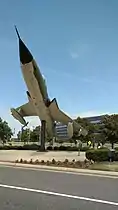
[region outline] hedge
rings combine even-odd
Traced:
[[[17,146],[8,145],[0,146],[0,150],[37,150],[41,148],[36,144],[33,144],[29,145],[28,144],[21,146],[19,146],[15,145]]]
[[[61,151],[79,151],[80,148],[80,152],[81,151],[85,151],[89,150],[89,147],[85,147],[79,148],[80,147],[75,146],[71,147],[72,146],[57,146],[51,147],[53,146],[49,146],[48,145],[47,150]]]
[[[0,150],[40,150],[40,146],[39,146],[36,144],[32,144],[30,145],[26,144],[22,146],[15,145],[17,146],[12,145],[8,145],[0,146]],[[53,146],[49,146],[48,145],[47,150],[51,151],[49,150],[60,151],[79,151],[79,148],[76,146],[70,147],[72,146],[59,146],[51,147]],[[90,148],[88,147],[84,147],[80,148],[80,151],[86,151]]]
[[[108,161],[109,159],[108,155],[109,149],[93,149],[95,150],[92,149],[88,151],[86,151],[86,158],[91,161],[91,160],[97,162]],[[114,158],[114,161],[118,161],[118,150],[115,150],[114,156],[113,160]]]

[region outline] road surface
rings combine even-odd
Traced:
[[[40,210],[38,209],[45,210],[58,210],[62,209],[67,210],[101,210],[114,210],[118,209],[118,178],[107,178],[91,176],[78,175],[60,172],[56,172],[43,170],[28,169],[9,167],[4,166],[0,165],[0,209],[3,210]]]

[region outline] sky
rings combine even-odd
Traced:
[[[16,24],[23,40],[33,55],[42,73],[45,77],[48,88],[48,92],[51,99],[56,98],[61,109],[67,113],[72,117],[81,116],[92,116],[109,113],[118,113],[118,28],[118,1],[116,0],[63,0],[24,0],[17,1],[15,0],[5,0],[0,2],[0,63],[0,94],[1,98],[0,103],[0,116],[9,123],[12,129],[16,128],[16,133],[21,127],[20,123],[11,116],[10,111],[11,107],[17,107],[27,102],[28,100],[26,94],[27,88],[21,73],[18,50],[18,42],[14,27]],[[38,125],[40,121],[37,117],[29,117],[28,119],[30,126],[34,125],[34,126]]]

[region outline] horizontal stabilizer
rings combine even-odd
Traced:
[[[27,123],[23,117],[16,109],[12,108],[11,109],[11,113],[13,117],[19,121],[22,125],[26,126],[27,124]]]
[[[33,106],[32,106],[31,102],[29,102],[21,106],[16,108],[15,110],[15,108],[11,108],[11,112],[12,116],[16,119],[22,124],[23,124],[25,127],[27,123],[26,122],[24,118],[24,117],[33,116],[37,116],[37,115],[35,111]]]
[[[24,117],[33,116],[37,116],[37,115],[32,104],[30,103],[32,102],[29,102],[15,109]]]

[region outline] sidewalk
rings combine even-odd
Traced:
[[[16,160],[20,160],[21,159],[29,161],[31,158],[34,162],[37,158],[39,161],[43,160],[46,162],[47,160],[52,161],[50,160],[54,159],[57,161],[63,161],[67,158],[70,162],[71,161],[74,159],[77,161],[84,161],[85,159],[85,152],[80,152],[80,156],[78,156],[78,152],[57,151],[41,152],[34,151],[8,150],[0,150],[0,164],[4,165],[8,165],[21,167],[30,168],[46,169],[51,170],[71,172],[84,174],[90,174],[90,175],[94,174],[104,176],[117,176],[118,179],[118,172],[115,172],[114,167],[116,167],[116,165],[118,169],[118,164],[116,163],[98,163],[91,165],[90,169],[85,169],[69,168],[53,166],[39,165],[26,164],[14,163]]]
[[[85,160],[85,152],[80,152],[80,156],[78,156],[78,152],[72,152],[68,151],[70,152],[64,151],[57,151],[41,152],[25,150],[0,150],[0,161],[14,161],[18,159],[22,159],[20,158],[27,160],[33,159],[34,160],[38,159],[40,162],[41,160],[48,161],[46,160],[52,161],[50,160],[54,159],[58,161],[65,161],[63,160],[68,159],[70,161],[74,160],[72,159],[83,161]]]

